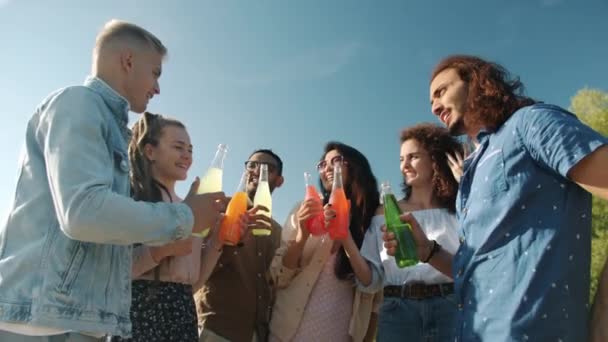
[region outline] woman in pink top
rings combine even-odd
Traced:
[[[305,201],[294,208],[288,217],[282,233],[282,246],[278,249],[271,270],[273,280],[278,289],[270,326],[272,341],[361,341],[367,332],[372,310],[373,294],[363,294],[356,290],[354,276],[365,262],[359,252],[366,230],[379,204],[379,195],[376,181],[367,158],[356,149],[341,143],[331,142],[326,145],[322,158],[317,166],[319,172],[321,189],[324,196],[324,205],[328,201],[332,187],[334,165],[342,164],[342,175],[345,192],[351,203],[349,234],[344,241],[332,241],[327,234],[320,236],[311,236],[303,224],[307,219],[323,211],[323,206],[311,200]],[[325,212],[330,220],[333,212],[326,204]]]
[[[131,318],[133,326],[133,335],[131,339],[113,337],[111,341],[198,341],[196,312],[192,294],[192,283],[198,279],[201,241],[196,238],[191,238],[157,247],[136,245],[134,249]],[[192,163],[192,147],[188,133],[181,122],[146,112],[133,128],[133,134],[129,146],[129,154],[131,165],[131,186],[133,199],[154,202],[176,202],[181,200],[175,191],[175,182],[187,179],[187,173]]]

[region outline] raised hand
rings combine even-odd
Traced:
[[[240,218],[241,236],[241,242],[243,242],[253,234],[250,233],[252,229],[265,229],[272,230],[272,219],[266,215],[262,213],[262,211],[269,212],[268,208],[262,205],[258,205],[246,211]]]
[[[411,213],[406,213],[400,216],[402,222],[411,224],[412,232],[416,246],[418,258],[420,260],[426,260],[431,250],[433,243],[429,240],[417,221]],[[395,237],[394,233],[386,231],[386,226],[382,226],[381,229],[383,233],[382,237],[384,241],[384,246],[387,250],[387,254],[393,256],[395,255],[398,242]]]
[[[296,238],[297,241],[307,239],[311,233],[307,229],[305,223],[308,219],[314,217],[324,211],[320,202],[313,199],[308,199],[303,201],[298,210],[296,217],[298,221],[298,230]]]
[[[464,161],[463,155],[458,152],[459,151],[454,151],[454,153],[453,154],[448,152],[446,152],[446,156],[448,164],[454,177],[457,182],[460,182],[460,180],[463,174],[463,159]]]
[[[218,192],[202,194],[196,194],[200,180],[197,178],[192,184],[189,192],[183,202],[190,207],[194,216],[194,225],[192,231],[194,233],[199,233],[207,228],[214,227],[219,221],[222,214],[225,210],[228,200],[223,192]]]

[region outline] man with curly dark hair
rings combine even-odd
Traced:
[[[471,56],[450,56],[439,63],[432,73],[430,91],[432,111],[454,135],[467,135],[478,143],[478,147],[465,161],[456,206],[459,222],[460,250],[453,256],[424,235],[411,215],[404,215],[402,219],[413,224],[419,249],[433,266],[454,278],[458,310],[457,341],[586,341],[588,337],[588,307],[590,256],[591,194],[608,199],[608,139],[580,122],[573,114],[556,106],[539,103],[523,95],[523,84],[500,65]],[[388,248],[394,247],[394,241],[386,234]],[[599,304],[605,307],[603,296]]]

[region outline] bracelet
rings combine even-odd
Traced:
[[[433,245],[429,254],[427,258],[421,262],[425,263],[428,263],[433,256],[441,249],[441,245],[435,240],[431,240],[433,241]]]

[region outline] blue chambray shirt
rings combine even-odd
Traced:
[[[457,201],[461,246],[454,260],[453,268],[458,305],[457,341],[569,341],[578,342],[587,340],[590,255],[591,195],[566,177],[568,171],[587,155],[608,142],[606,138],[583,124],[572,114],[558,107],[544,104],[537,104],[517,110],[495,133],[482,132],[478,135],[479,147],[466,161]]]

